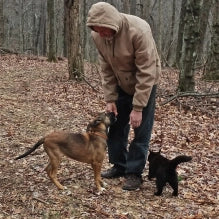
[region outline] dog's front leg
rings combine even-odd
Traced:
[[[98,192],[98,194],[101,194],[105,189],[102,187],[104,184],[101,177],[101,171],[102,163],[95,162],[91,164],[94,172],[94,178],[95,184],[97,188]]]

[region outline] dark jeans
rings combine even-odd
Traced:
[[[122,171],[125,171],[126,174],[135,174],[141,176],[146,163],[147,155],[149,147],[149,143],[151,136],[154,118],[155,107],[156,85],[154,85],[147,105],[142,112],[142,122],[140,126],[134,130],[135,136],[127,150],[128,141],[128,137],[130,128],[129,121],[129,116],[132,110],[132,104],[133,96],[130,96],[120,89],[119,90],[119,96],[117,102],[116,102],[118,114],[116,123],[110,127],[108,138],[108,144],[109,162],[113,164]]]

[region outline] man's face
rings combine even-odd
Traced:
[[[99,33],[100,36],[104,38],[110,38],[114,36],[115,32],[115,31],[109,28],[105,27],[94,26],[93,29],[95,32]]]

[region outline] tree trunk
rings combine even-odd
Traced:
[[[35,12],[36,6],[34,1],[32,4],[32,12],[33,22],[32,26],[33,24],[32,33],[32,39],[33,53],[34,55],[38,55],[38,47],[40,30],[40,26],[41,20],[42,18],[40,14],[39,21],[39,25],[37,25],[37,17]]]
[[[23,0],[20,0],[19,3],[19,17],[20,15],[19,20],[19,49],[21,53],[23,53],[25,49],[24,50],[25,45],[24,34],[24,4]]]
[[[48,61],[52,62],[56,62],[57,61],[56,58],[56,54],[55,50],[56,52],[55,45],[55,37],[54,20],[54,0],[47,0],[47,9],[49,25],[49,46],[48,57]]]
[[[124,13],[130,14],[128,13],[130,13],[130,4],[129,0],[123,0],[123,7]]]
[[[177,46],[176,53],[176,63],[179,68],[180,62],[180,58],[182,54],[180,53],[182,53],[183,37],[184,32],[185,20],[186,8],[187,0],[182,0],[181,7],[180,16],[180,20],[178,34]]]
[[[159,15],[158,20],[158,35],[157,40],[158,38],[157,43],[157,47],[159,55],[161,58],[162,61],[162,12],[161,7],[162,9],[161,5],[162,3],[161,1],[163,0],[159,0],[158,3],[158,9],[159,13],[158,17]]]
[[[175,19],[176,4],[176,0],[173,0],[172,5],[172,16],[171,23],[170,38],[171,39],[170,44],[168,50],[167,57],[167,61],[169,65],[170,66],[174,66],[175,62],[175,56],[176,52],[175,54],[174,41],[174,35]]]
[[[64,3],[64,37],[63,35],[64,39],[63,38],[64,42],[64,46],[63,44],[64,48],[64,57],[68,57],[68,34],[67,30],[68,16],[68,9],[65,3],[65,0]]]
[[[211,42],[211,48],[209,56],[206,67],[205,78],[205,79],[210,80],[219,80],[219,12],[219,0],[214,0],[214,5],[212,13],[213,15],[212,33]]]
[[[65,12],[67,13],[66,18],[66,33],[68,49],[68,58],[69,78],[71,80],[80,80],[82,79],[83,71],[83,58],[81,50],[80,32],[79,19],[79,7],[80,5],[79,0],[65,0],[65,5],[66,9]]]
[[[204,44],[206,32],[208,24],[209,13],[212,5],[212,0],[207,0],[209,1],[203,1],[203,4],[201,12],[200,27],[200,39],[198,49],[198,60],[201,61],[201,58],[202,60],[204,54],[203,53]]]
[[[180,68],[179,87],[179,91],[184,92],[190,91],[194,91],[195,83],[194,78],[195,64],[197,56],[197,47],[200,37],[199,27],[201,6],[202,0],[187,0],[186,5],[185,23],[183,37],[182,54],[180,60]]]
[[[41,49],[40,50],[43,55],[46,56],[47,50],[47,46],[48,42],[47,41],[47,22],[48,24],[46,17],[47,14],[46,9],[46,2],[43,0],[42,3],[42,11],[41,9],[42,17],[42,23],[40,27],[41,27],[41,33],[40,35],[42,39],[41,42],[41,47],[40,47]]]
[[[142,0],[143,13],[142,18],[148,22],[149,22],[150,11],[150,7],[151,1],[150,0],[144,1],[146,0]]]
[[[3,47],[4,39],[4,23],[3,8],[3,0],[0,0],[0,47]]]
[[[135,15],[136,15],[136,0],[130,0],[130,14]]]

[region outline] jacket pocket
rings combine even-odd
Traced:
[[[119,83],[119,87],[120,85],[122,89],[129,94],[133,95],[135,91],[135,86],[137,81],[136,78],[135,73],[128,71],[119,71],[118,73]]]

